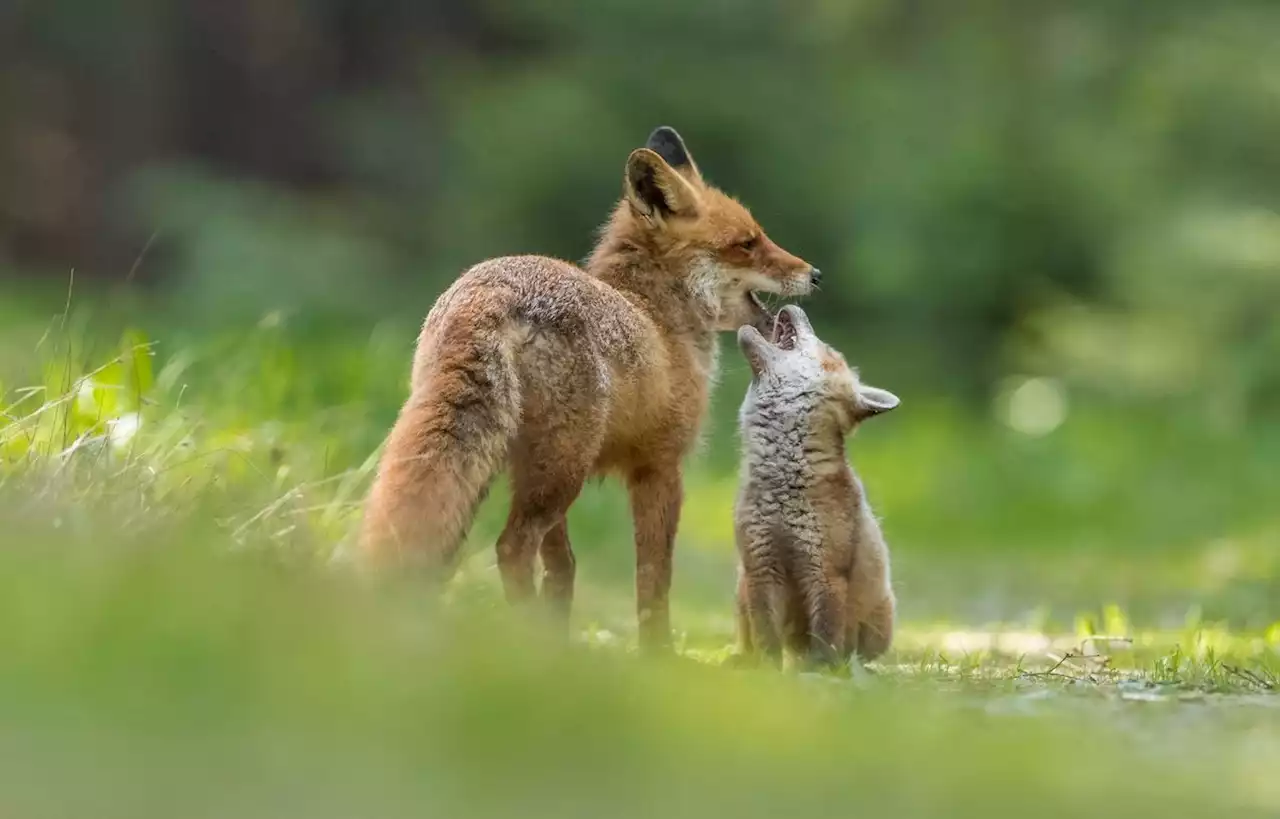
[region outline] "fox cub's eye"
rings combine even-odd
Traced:
[[[752,236],[752,237],[742,240],[736,243],[736,248],[746,251],[754,250],[759,243],[759,236]]]

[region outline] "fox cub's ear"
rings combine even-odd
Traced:
[[[861,385],[858,390],[858,405],[860,413],[863,418],[874,416],[893,410],[900,404],[899,398],[889,391],[867,385]]]
[[[772,356],[772,346],[756,328],[749,325],[743,325],[739,330],[737,336],[738,344],[755,376],[761,375],[767,368]]]
[[[646,147],[658,154],[673,168],[693,180],[701,180],[701,175],[694,161],[683,140],[676,130],[668,126],[659,126],[650,135],[646,143]]]
[[[691,216],[697,214],[699,199],[696,190],[657,153],[646,147],[632,152],[627,162],[624,187],[627,198],[634,209],[640,214],[651,219],[663,220],[671,216]]]

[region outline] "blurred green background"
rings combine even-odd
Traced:
[[[1218,651],[1275,664],[1280,602],[1280,5],[1266,0],[1125,3],[1112,0],[749,0],[556,3],[527,0],[10,0],[0,5],[0,523],[5,549],[0,691],[14,743],[76,750],[57,764],[85,765],[119,741],[136,748],[138,770],[171,761],[172,791],[118,789],[123,814],[168,813],[199,790],[205,760],[251,759],[258,776],[224,797],[243,815],[338,814],[376,792],[393,804],[466,811],[466,783],[493,781],[482,760],[497,745],[526,750],[554,735],[582,740],[568,757],[597,777],[580,802],[551,796],[570,773],[546,760],[524,782],[548,813],[596,815],[617,783],[581,748],[626,747],[639,782],[665,782],[679,765],[704,765],[709,797],[688,799],[688,815],[840,804],[818,781],[848,752],[878,785],[865,804],[901,815],[1010,815],[1034,798],[1037,812],[1077,815],[1088,783],[1102,785],[1111,805],[1186,816],[1221,812],[1210,767],[1183,790],[1112,775],[1134,761],[1039,725],[955,760],[975,726],[954,713],[904,730],[920,703],[857,705],[787,765],[805,770],[764,800],[732,801],[731,767],[759,781],[781,763],[741,736],[778,729],[767,712],[786,691],[680,678],[689,708],[665,711],[668,677],[630,679],[581,658],[542,660],[526,638],[413,627],[439,620],[291,576],[342,560],[378,448],[404,397],[415,331],[437,295],[471,262],[528,251],[581,260],[618,195],[625,157],[659,123],[679,129],[709,179],[744,200],[776,241],[825,270],[823,293],[804,302],[819,332],[904,404],[860,431],[849,448],[889,539],[904,625],[894,662],[948,664],[998,630],[1152,633],[1163,648],[1132,661],[1156,679],[1184,680],[1183,651],[1224,680]],[[747,372],[729,343],[705,449],[692,459],[676,569],[675,619],[683,646],[716,652],[730,641],[737,411]],[[603,641],[632,634],[630,529],[624,493],[610,484],[589,487],[569,517],[582,586],[575,624]],[[482,510],[456,610],[500,613],[491,548],[506,510],[500,490]],[[1272,741],[1230,759],[1234,816],[1280,799],[1255,768],[1280,746]],[[315,737],[346,743],[346,756],[298,770],[281,761]],[[302,780],[341,760],[360,775],[309,793]],[[38,815],[44,780],[16,775],[18,806]],[[488,694],[521,715],[556,705],[543,723],[489,718]],[[675,740],[696,745],[664,764],[651,748]],[[854,751],[838,744],[858,724],[876,741]],[[475,646],[492,638],[510,658],[506,667]],[[753,709],[751,719],[718,712],[711,702]],[[421,737],[396,709],[421,709]],[[911,798],[915,770],[933,771]],[[208,734],[215,715],[239,713]],[[421,764],[433,775],[407,786]]]

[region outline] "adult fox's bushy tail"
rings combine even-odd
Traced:
[[[501,310],[466,321],[446,318],[436,323],[429,318],[421,335],[411,398],[404,406],[388,438],[365,512],[360,539],[362,551],[377,564],[416,568],[439,580],[447,579],[456,567],[457,557],[478,508],[505,459],[520,416],[519,381],[513,357],[511,323],[507,311]]]

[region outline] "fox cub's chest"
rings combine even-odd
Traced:
[[[737,503],[737,516],[742,534],[753,543],[773,549],[788,548],[810,549],[819,546],[823,538],[821,518],[810,496],[803,475],[791,475],[770,468],[754,473],[749,470]]]

